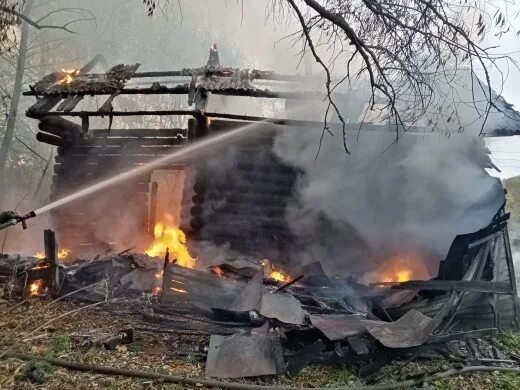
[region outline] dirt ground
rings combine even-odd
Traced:
[[[0,300],[0,352],[20,352],[66,359],[72,361],[196,378],[204,378],[204,361],[191,357],[175,357],[175,335],[164,333],[157,334],[138,330],[134,332],[134,342],[111,351],[95,346],[88,348],[88,341],[106,335],[114,334],[123,329],[137,327],[135,316],[114,314],[100,306],[95,307],[67,302],[52,303],[37,298],[21,304]],[[169,384],[152,380],[74,371],[38,362],[26,362],[10,358],[0,360],[0,389],[126,389],[205,389],[202,385],[189,385]],[[356,375],[357,367],[332,367],[315,365],[306,368],[295,377],[258,378],[240,382],[275,385],[288,385],[296,387],[345,387],[364,384]],[[520,375],[493,372],[485,374],[472,374],[433,382],[422,388],[437,389],[494,389],[515,390],[520,389]],[[454,363],[437,360],[409,364],[398,374],[388,374],[381,383],[400,381],[419,374],[445,370]],[[495,340],[504,349],[520,356],[520,333],[509,333]],[[385,372],[391,371],[395,365],[385,367]]]

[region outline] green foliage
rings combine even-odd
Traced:
[[[350,367],[334,367],[318,365],[314,365],[304,368],[297,376],[290,378],[283,378],[281,383],[293,386],[312,387],[334,387],[349,386],[360,383],[354,369]]]
[[[497,339],[497,343],[504,349],[509,352],[516,354],[520,354],[520,331],[507,331],[502,333],[501,333]]]
[[[496,375],[493,379],[493,384],[494,388],[504,390],[516,390],[520,389],[520,375],[512,373],[502,374]]]
[[[127,350],[130,352],[135,352],[133,353],[142,352],[143,350],[143,348],[141,344],[139,343],[132,343],[127,346]]]
[[[514,223],[520,223],[520,177],[515,177],[504,180],[503,184],[507,191],[507,211],[511,212],[511,221]]]
[[[49,347],[45,355],[48,357],[58,358],[59,357],[65,355],[70,352],[71,348],[71,340],[69,334],[59,333],[54,335],[50,342]]]
[[[53,372],[55,368],[49,363],[41,361],[29,361],[24,365],[23,372],[23,376],[28,379],[35,382],[42,383],[45,379],[45,375]],[[71,340],[69,334],[58,333],[52,337],[48,348],[44,356],[46,357],[57,358],[62,357],[71,351]]]

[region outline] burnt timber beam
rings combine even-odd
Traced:
[[[244,97],[269,98],[309,100],[323,100],[323,94],[312,92],[280,92],[257,88],[253,89],[223,88],[217,89],[205,90],[208,92],[215,95],[235,96]],[[163,85],[159,87],[139,88],[124,88],[117,92],[121,95],[138,95],[143,94],[147,95],[180,94],[188,94],[190,90],[189,84],[183,84],[170,87]],[[111,95],[111,92],[103,91],[98,92],[90,91],[81,91],[75,92],[75,95],[68,95],[60,91],[45,93],[34,91],[28,91],[23,93],[24,96],[68,96],[67,99],[78,96],[93,95],[99,96],[104,95]],[[341,97],[341,93],[334,96]],[[65,111],[71,111],[71,109],[65,109]],[[64,109],[58,109],[59,112]]]
[[[477,280],[473,281],[458,281],[440,280],[422,281],[411,281],[391,284],[391,289],[402,289],[420,291],[418,290],[437,291],[449,291],[472,292],[488,292],[498,294],[506,294],[510,295],[513,294],[513,288],[509,282],[494,282]]]
[[[135,72],[132,78],[172,77],[176,77],[208,74],[211,75],[215,75],[221,77],[230,77],[236,69],[223,68],[210,71],[206,68],[195,68],[193,69],[186,69],[174,71],[162,71],[140,72]],[[251,73],[253,79],[278,81],[293,82],[318,81],[323,81],[323,79],[311,77],[304,77],[296,75],[289,75],[279,74],[272,71],[266,71],[252,70]]]
[[[166,116],[176,116],[183,115],[200,117],[200,111],[192,110],[152,110],[148,111],[142,110],[136,111],[115,111],[108,113],[93,111],[67,112],[27,112],[27,116],[36,119],[48,116],[66,117],[64,116],[87,118],[92,116],[97,117],[113,116],[114,117],[137,116],[149,115]],[[323,121],[313,121],[289,119],[282,119],[223,113],[210,113],[208,112],[203,115],[210,118],[218,118],[229,119],[237,121],[243,121],[244,126],[249,122],[262,122],[281,126],[310,127],[323,128]],[[360,123],[349,123],[345,126],[347,131],[356,131],[360,130],[367,131],[388,131],[395,132],[395,126]],[[329,122],[327,125],[329,129],[342,129],[342,123]],[[422,134],[424,129],[417,127],[411,127],[407,129],[407,134],[418,132]],[[155,130],[150,129],[151,133]]]
[[[50,134],[39,132],[36,135],[36,139],[40,142],[59,147],[65,147],[67,146],[67,142],[64,138]]]
[[[162,116],[175,115],[181,115],[200,116],[200,112],[195,110],[151,110],[149,111],[141,110],[135,111],[114,111],[109,113],[105,113],[96,111],[62,112],[28,112],[26,116],[37,119],[47,116],[67,117],[65,116],[82,118],[89,117],[100,117],[109,116],[120,117],[131,116],[154,115]],[[286,119],[281,119],[242,115],[237,114],[217,113],[205,113],[204,116],[212,118],[220,118],[245,121],[254,122],[263,122],[277,125],[298,126],[323,126],[323,122],[317,121],[313,121]],[[328,123],[328,128],[342,128],[342,123]],[[391,129],[387,126],[369,125],[362,125],[365,127],[384,129]],[[349,124],[349,128],[358,129],[361,124]]]

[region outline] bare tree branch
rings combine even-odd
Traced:
[[[76,32],[68,28],[71,24],[76,23],[80,21],[89,21],[96,19],[92,17],[85,17],[70,21],[62,25],[39,24],[39,20],[40,21],[51,14],[50,13],[44,17],[39,19],[38,21],[35,21],[16,10],[4,6],[0,6],[0,12],[13,15],[29,24],[31,26],[39,30],[44,29],[58,29],[66,31],[70,33],[76,34]],[[52,13],[57,12],[56,10]]]

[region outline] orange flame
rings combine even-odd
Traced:
[[[61,259],[68,257],[72,252],[71,250],[67,249],[61,249],[58,253],[58,258]]]
[[[406,282],[418,277],[424,277],[425,270],[423,270],[424,266],[420,258],[412,254],[404,254],[387,259],[381,266],[378,272],[379,280],[386,283]]]
[[[71,250],[67,249],[60,249],[57,255],[58,257],[58,259],[63,259],[69,256],[72,252]],[[41,251],[39,251],[33,256],[36,258],[41,260],[45,258],[45,253]]]
[[[170,253],[176,260],[176,264],[186,267],[191,268],[195,267],[196,259],[191,256],[186,246],[186,237],[183,231],[177,227],[160,222],[155,225],[154,232],[154,236],[155,238],[153,243],[148,250],[144,252],[151,257],[164,257],[168,248]]]
[[[160,296],[162,292],[162,288],[160,287],[156,287],[152,289],[152,295],[155,296]]]
[[[388,283],[397,282],[401,283],[402,282],[406,282],[412,280],[412,271],[408,269],[401,269],[394,272],[396,273],[390,274],[385,274],[382,279],[382,282]]]
[[[279,269],[275,269],[268,259],[265,259],[261,261],[261,265],[263,266],[265,272],[270,280],[278,282],[288,282],[291,280],[291,276],[288,274]]]
[[[58,81],[58,84],[69,84],[73,82],[74,78],[74,76],[76,76],[80,74],[80,70],[78,69],[73,69],[69,70],[65,69],[61,69],[61,72],[66,74],[65,75],[62,79]]]
[[[36,296],[41,295],[42,291],[43,293],[44,283],[42,279],[38,279],[29,285],[29,292],[30,296]]]

